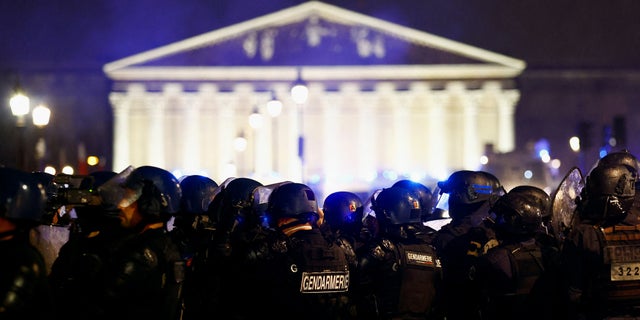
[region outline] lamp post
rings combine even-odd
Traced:
[[[24,94],[19,85],[17,85],[14,94],[9,101],[12,113],[16,118],[16,126],[19,134],[18,147],[18,166],[24,170],[28,170],[26,160],[25,143],[26,117],[30,111],[30,100],[28,96]],[[32,110],[32,117],[33,123],[36,127],[41,128],[45,127],[49,122],[51,113],[50,109],[43,105],[39,105]],[[39,161],[44,155],[45,146],[44,138],[40,137],[36,146],[36,157]]]
[[[39,130],[39,135],[38,140],[35,146],[35,155],[37,166],[38,164],[37,170],[43,170],[43,165],[42,161],[46,154],[46,143],[43,132],[44,127],[48,125],[51,113],[51,110],[43,104],[41,104],[36,107],[32,110],[33,123]]]
[[[17,87],[14,95],[10,99],[9,103],[11,108],[12,113],[16,118],[16,125],[18,132],[19,137],[18,142],[18,155],[17,159],[19,168],[26,169],[25,148],[25,117],[29,112],[30,106],[30,102],[28,97]]]
[[[304,134],[303,111],[303,107],[307,100],[309,92],[309,90],[306,84],[302,79],[300,70],[298,70],[298,77],[296,81],[291,88],[291,97],[297,105],[298,125],[298,156],[300,161],[301,173],[301,182],[304,183],[305,178],[305,174],[304,142]]]

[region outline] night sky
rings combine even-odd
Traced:
[[[598,1],[565,0],[526,0],[522,1],[502,0],[469,1],[465,0],[421,0],[417,1],[397,0],[364,0],[334,1],[328,3],[461,42],[525,60],[529,68],[582,67],[593,68],[640,67],[640,2],[633,0]],[[0,66],[18,68],[26,64],[44,67],[100,67],[105,63],[193,36],[299,4],[302,1],[249,1],[178,0],[10,0],[0,2],[0,47]]]
[[[57,95],[49,98],[54,106],[53,128],[48,128],[53,145],[83,138],[89,148],[112,148],[105,133],[109,123],[101,120],[110,117],[106,87],[97,91],[89,86],[106,80],[102,68],[104,64],[135,54],[300,4],[305,1],[256,0],[252,1],[192,0],[2,0],[0,7],[0,96],[8,98],[18,74],[32,94]],[[640,71],[640,1],[632,0],[483,0],[479,1],[459,0],[363,0],[335,1],[324,2],[456,41],[523,60],[528,64],[525,72],[563,69]],[[39,86],[53,79],[30,79],[24,74],[41,72],[60,74],[78,72],[92,74],[85,87],[64,83],[64,77],[58,79],[59,93],[39,92]],[[0,112],[0,134],[12,140],[11,114],[4,108]],[[5,155],[15,153],[8,143],[0,147],[0,163],[7,160]],[[531,114],[535,111],[525,110],[519,114]],[[75,105],[83,108],[64,109]],[[102,101],[95,105],[96,96]],[[0,103],[4,107],[9,103]]]

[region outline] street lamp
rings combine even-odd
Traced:
[[[300,160],[301,172],[301,182],[304,183],[305,162],[304,155],[304,135],[303,112],[303,107],[307,100],[309,92],[306,82],[303,81],[301,75],[301,71],[302,70],[298,69],[298,75],[297,79],[293,84],[290,91],[291,97],[293,101],[297,104],[298,124],[298,156]]]
[[[25,137],[26,123],[25,118],[29,113],[31,111],[32,115],[33,124],[38,128],[42,128],[48,124],[51,113],[50,109],[43,105],[39,105],[32,110],[30,110],[30,100],[26,93],[25,95],[18,84],[15,89],[14,95],[10,98],[9,103],[12,113],[16,118],[16,126],[18,130],[19,137],[18,146],[18,164],[23,170],[27,170],[26,156],[25,151]],[[44,138],[40,137],[36,146],[36,158],[40,159],[44,154],[45,147]]]
[[[35,154],[36,162],[38,166],[37,170],[42,170],[42,160],[45,156],[46,152],[46,142],[44,136],[41,132],[46,125],[48,125],[51,114],[51,110],[43,104],[39,104],[41,105],[36,106],[32,111],[33,124],[39,129],[39,135],[38,140],[35,146]]]
[[[20,89],[18,85],[15,90],[15,94],[11,97],[9,102],[11,109],[12,113],[16,118],[16,124],[19,136],[18,147],[18,166],[22,169],[26,169],[25,154],[25,116],[29,113],[30,105],[29,99]]]

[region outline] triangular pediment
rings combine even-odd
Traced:
[[[486,68],[500,68],[512,77],[522,71],[525,65],[523,61],[389,22],[320,2],[312,1],[250,20],[206,33],[171,44],[125,58],[105,65],[104,70],[113,78],[136,71],[146,71],[156,75],[158,68],[183,71],[190,68],[197,68],[201,74],[208,68],[213,71],[218,68],[268,68],[308,66],[315,67],[341,66],[346,67],[370,67],[381,66],[429,68],[442,71],[448,68]]]

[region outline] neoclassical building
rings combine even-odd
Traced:
[[[128,166],[155,165],[181,174],[200,173],[220,182],[229,177],[250,176],[265,184],[286,180],[315,184],[325,193],[341,189],[366,191],[376,187],[375,183],[405,176],[424,181],[446,178],[453,170],[479,168],[481,157],[489,145],[495,153],[514,150],[514,113],[520,96],[514,80],[526,68],[523,61],[323,3],[312,1],[108,63],[103,69],[113,83],[110,99],[114,115],[114,170],[119,171]],[[308,98],[303,102],[294,102],[290,93],[293,84],[302,81],[308,86]],[[283,103],[281,114],[270,117],[266,104],[275,97]],[[254,128],[248,123],[251,113],[262,114],[262,125]],[[246,149],[235,145],[239,136],[245,138]]]

